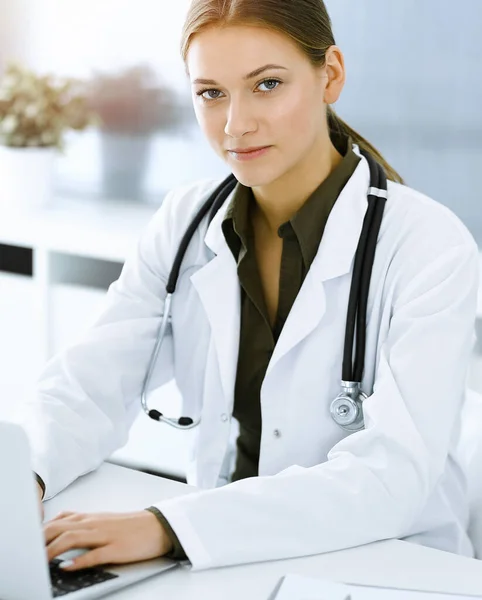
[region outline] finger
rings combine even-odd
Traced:
[[[78,530],[64,532],[49,544],[47,546],[47,552],[49,561],[70,550],[77,550],[86,548],[91,549],[105,545],[106,541],[105,536],[98,530],[84,530],[80,529]]]
[[[80,556],[79,556],[60,564],[60,567],[66,571],[74,571],[97,566],[113,562],[113,556],[111,556],[112,550],[110,546],[106,545],[92,550]]]
[[[53,520],[44,525],[44,535],[45,543],[48,544],[61,535],[66,532],[81,529],[88,529],[93,528],[91,522],[84,520],[72,520],[68,518],[63,519]]]
[[[50,520],[55,521],[61,519],[68,518],[72,518],[76,517],[78,519],[82,518],[85,516],[83,514],[74,512],[72,511],[63,511]]]

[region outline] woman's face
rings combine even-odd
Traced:
[[[277,32],[252,26],[211,27],[193,37],[187,59],[187,67],[191,81],[194,109],[201,128],[216,153],[227,162],[231,171],[242,184],[251,187],[265,186],[279,179],[292,170],[307,157],[323,136],[327,138],[325,92],[327,85],[326,69],[316,69],[290,38]],[[248,155],[232,151],[252,148],[269,147],[260,153]]]

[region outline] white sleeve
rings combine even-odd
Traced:
[[[380,353],[373,393],[364,403],[366,428],[345,438],[329,451],[328,461],[310,468],[294,466],[276,475],[246,479],[218,488],[160,502],[156,506],[170,523],[195,569],[310,555],[352,547],[383,539],[404,537],[419,516],[443,471],[457,414],[461,408],[474,326],[478,280],[478,252],[473,242],[445,249],[437,258],[419,266],[417,276],[405,277],[394,305],[389,331]]]
[[[12,418],[24,428],[29,439],[32,455],[32,469],[40,475],[46,485],[46,499],[53,497],[79,476],[95,469],[114,451],[126,443],[129,428],[140,408],[139,402],[141,387],[158,332],[166,294],[165,287],[171,264],[171,206],[174,195],[170,192],[140,238],[136,252],[126,261],[119,279],[108,288],[102,313],[95,323],[76,343],[52,358],[46,365],[39,379],[36,397],[22,404]],[[173,377],[172,341],[169,328],[157,363],[156,384],[160,385]]]

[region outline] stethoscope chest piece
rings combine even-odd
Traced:
[[[363,429],[364,423],[362,403],[368,396],[361,391],[357,382],[346,382],[342,381],[342,390],[338,396],[332,401],[330,408],[331,415],[335,423],[345,430],[353,432]]]

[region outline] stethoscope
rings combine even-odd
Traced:
[[[376,247],[387,196],[387,180],[384,170],[368,153],[361,151],[368,163],[370,172],[370,186],[368,190],[368,205],[355,256],[347,313],[342,371],[341,390],[330,406],[330,413],[335,423],[345,430],[353,432],[364,428],[364,421],[362,405],[367,396],[360,388],[364,369],[366,333],[366,318],[369,289]],[[157,410],[149,408],[147,404],[147,392],[156,361],[170,321],[172,298],[175,291],[182,262],[191,239],[205,217],[210,212],[208,225],[238,183],[234,175],[230,174],[216,189],[202,206],[189,226],[180,243],[166,286],[167,295],[165,300],[164,309],[156,343],[149,362],[141,393],[141,404],[147,415],[153,419],[183,430],[191,429],[199,425],[201,418],[195,420],[189,417],[171,418],[165,416]],[[353,364],[353,346],[356,328],[355,360]]]

